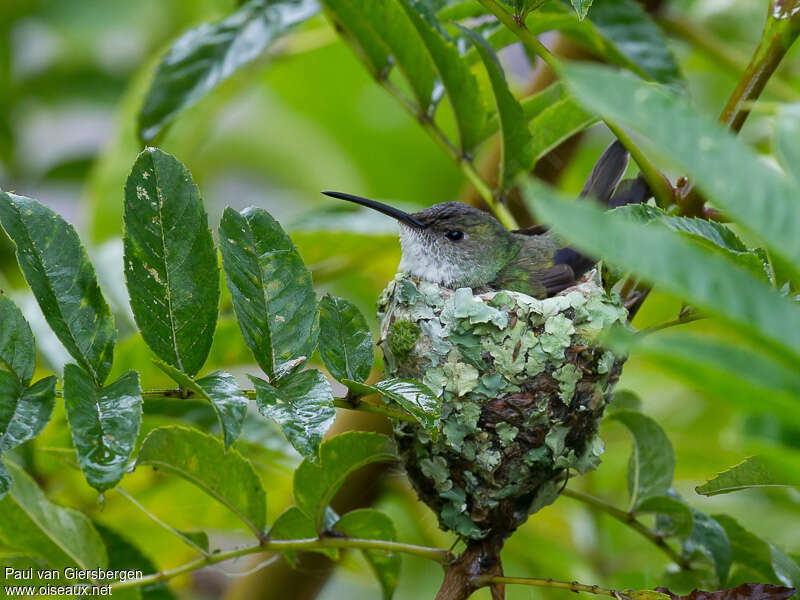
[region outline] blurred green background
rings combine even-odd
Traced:
[[[355,301],[375,330],[374,301],[400,260],[395,225],[379,216],[348,213],[318,192],[324,189],[342,190],[414,207],[461,198],[466,185],[459,171],[396,101],[378,87],[321,17],[315,18],[260,60],[241,71],[180,117],[159,145],[189,167],[202,192],[213,230],[225,205],[266,207],[290,232],[314,277],[319,293],[329,291]],[[79,228],[121,328],[114,373],[139,368],[145,388],[169,384],[151,365],[149,352],[135,330],[122,277],[121,220],[124,181],[140,147],[135,136],[135,117],[155,63],[170,41],[191,25],[225,16],[236,6],[232,0],[64,0],[0,1],[0,187],[33,197],[57,210]],[[749,491],[709,499],[695,495],[694,487],[719,471],[776,442],[800,459],[800,433],[782,428],[778,415],[753,417],[666,377],[657,366],[632,357],[617,388],[633,390],[642,398],[644,411],[662,424],[677,451],[676,490],[705,513],[725,512],[791,554],[800,554],[800,493],[793,489]],[[531,518],[510,540],[503,555],[506,574],[576,580],[619,588],[646,588],[662,583],[666,560],[654,547],[622,525],[565,497]],[[87,512],[138,542],[161,569],[178,566],[193,555],[119,493],[109,491],[101,502],[76,469],[64,468],[64,449],[71,445],[62,409],[42,436],[24,449],[22,459],[54,500]],[[216,547],[235,546],[237,522],[186,482],[142,471],[126,478],[121,485],[148,509],[177,528],[209,530]],[[750,0],[668,1],[668,11],[714,33],[732,54],[750,55],[764,20],[763,3]],[[270,521],[291,502],[291,472],[299,460],[277,430],[253,414],[240,445],[254,459],[267,489]],[[453,538],[439,531],[433,515],[415,496],[399,469],[372,483],[376,506],[394,517],[401,541],[448,547]],[[737,75],[680,40],[672,40],[695,104],[704,113],[715,117],[734,86]],[[229,562],[174,581],[173,588],[187,598],[270,597],[268,577],[243,597],[244,581],[275,566],[247,575],[264,557]],[[0,239],[0,287],[22,305],[38,339],[40,372],[59,372],[67,356],[46,326],[17,269],[8,239]],[[625,475],[630,442],[621,424],[605,423],[601,431],[608,447],[601,468],[573,485],[623,506],[627,497]],[[208,369],[224,365],[235,373],[256,372],[239,332],[226,294]],[[324,586],[319,598],[376,598],[379,590],[360,555],[351,552]],[[583,135],[577,153],[557,181],[560,188],[576,193],[611,135],[600,126]],[[442,580],[438,566],[405,556],[397,599],[432,597]],[[634,322],[640,328],[676,317],[681,302],[654,292]],[[771,118],[757,113],[741,133],[750,143],[763,149],[771,135]],[[502,52],[509,73],[522,89],[531,70],[517,49]],[[800,89],[800,59],[795,48],[782,68],[783,78]],[[508,598],[566,597],[567,592],[511,587]],[[142,433],[176,419],[166,416],[146,418]],[[181,419],[204,423],[209,415],[200,410]],[[708,331],[714,324],[702,321],[685,326]],[[297,579],[319,575],[300,569]]]

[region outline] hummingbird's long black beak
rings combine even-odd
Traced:
[[[322,194],[335,198],[348,201],[370,208],[394,218],[399,221],[415,228],[424,229],[426,225],[407,212],[377,201],[361,197],[346,193],[331,191],[323,191]]]

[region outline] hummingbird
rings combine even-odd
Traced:
[[[558,235],[544,227],[538,226],[509,231],[489,213],[460,202],[442,202],[414,213],[409,213],[381,202],[342,192],[324,191],[325,195],[364,206],[396,219],[400,226],[401,261],[398,268],[416,278],[454,289],[465,287],[483,289],[517,291],[539,299],[551,296],[571,286],[596,263],[595,259],[583,255],[568,246]],[[621,185],[619,197],[613,195],[628,164],[629,154],[618,140],[609,146],[595,165],[580,195],[591,196],[611,207],[623,204],[645,201],[649,195],[649,189],[643,179],[628,180]]]

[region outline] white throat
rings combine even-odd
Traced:
[[[402,257],[398,268],[416,278],[449,287],[456,281],[460,279],[463,273],[462,268],[453,262],[426,233],[401,224],[399,237],[402,251]]]

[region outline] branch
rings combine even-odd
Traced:
[[[172,569],[166,570],[137,579],[131,579],[113,584],[111,589],[116,590],[141,586],[161,582],[204,567],[243,556],[267,552],[291,550],[296,551],[306,551],[327,548],[346,548],[368,550],[379,550],[411,554],[445,565],[455,559],[449,550],[390,541],[340,537],[321,537],[295,540],[266,540],[259,544],[216,553]]]
[[[478,583],[482,587],[494,584],[517,584],[538,587],[565,589],[575,592],[582,592],[599,595],[604,595],[619,599],[628,597],[624,593],[611,589],[602,588],[596,585],[588,585],[579,583],[575,581],[571,582],[558,581],[550,578],[529,578],[498,576],[485,576],[478,578]]]
[[[366,412],[413,423],[418,421],[410,414],[405,412],[392,409],[388,407],[349,396],[333,399],[333,405],[338,408]],[[195,397],[191,391],[179,389],[149,389],[141,391],[143,400],[159,400],[180,398],[185,399]],[[255,390],[242,390],[249,400],[254,400],[256,396]],[[63,390],[56,390],[56,397],[63,399]]]
[[[561,494],[582,502],[611,516],[640,534],[660,549],[682,569],[690,569],[690,563],[666,543],[663,536],[650,529],[636,519],[635,514],[618,508],[600,499],[580,491],[565,487]]]

